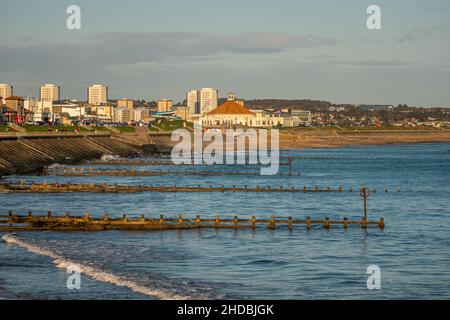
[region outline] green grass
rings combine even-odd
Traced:
[[[163,119],[160,123],[156,124],[153,124],[152,127],[148,127],[150,131],[161,131],[159,130],[166,131],[172,131],[183,128],[188,127],[193,127],[193,123],[182,120],[169,120]],[[160,130],[157,129],[159,128]]]
[[[0,132],[7,132],[7,130],[8,126],[6,125],[0,125]],[[11,131],[10,129],[9,131]]]
[[[108,129],[104,127],[100,126],[93,126],[91,130],[96,130],[98,132],[108,132]]]
[[[56,129],[58,132],[69,131],[73,132],[76,128],[83,132],[87,132],[88,130],[84,128],[80,127],[72,126],[60,126],[52,125],[50,126],[23,126],[24,129],[25,127],[26,132],[49,132],[49,129],[53,130],[54,133]]]
[[[135,127],[131,126],[119,126],[115,127],[112,128],[118,129],[120,132],[127,133],[134,133],[135,131]]]

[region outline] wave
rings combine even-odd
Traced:
[[[101,161],[110,161],[115,160],[120,158],[119,156],[115,155],[104,154],[101,158]]]
[[[122,287],[126,287],[137,293],[143,294],[148,296],[165,300],[187,300],[193,298],[189,296],[185,296],[162,290],[150,288],[141,285],[133,281],[125,279],[106,271],[100,270],[94,267],[69,260],[53,251],[27,242],[13,235],[8,234],[1,237],[2,240],[11,245],[16,245],[25,249],[33,253],[51,258],[55,264],[57,268],[66,269],[74,265],[79,266],[81,273],[82,273],[98,281],[113,284]]]

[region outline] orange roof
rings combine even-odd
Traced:
[[[11,96],[5,99],[6,100],[24,100],[20,97],[16,96]]]
[[[208,113],[208,115],[232,114],[244,114],[253,115],[253,112],[243,106],[235,101],[231,100],[228,100],[215,109]]]

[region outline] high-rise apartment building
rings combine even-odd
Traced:
[[[0,84],[0,95],[1,99],[0,102],[3,104],[7,103],[6,102],[6,98],[7,98],[13,95],[13,88],[11,85],[7,84]]]
[[[201,113],[200,112],[199,101],[199,91],[197,90],[191,90],[186,93],[186,104],[190,114],[192,115]]]
[[[164,112],[171,111],[173,108],[173,102],[172,100],[164,99],[160,99],[162,100],[158,100],[157,105],[157,111],[160,112]]]
[[[217,108],[218,104],[218,90],[217,90],[210,88],[204,88],[202,89],[201,89],[199,94],[200,106],[200,110],[202,115],[208,113],[213,110]]]
[[[187,106],[189,109],[191,115],[196,114],[205,114],[217,108],[218,100],[218,90],[211,88],[203,88],[199,90],[192,90],[186,93]]]
[[[54,84],[46,84],[40,87],[40,100],[49,102],[58,101],[60,100],[60,87]]]
[[[134,100],[125,98],[122,98],[117,100],[117,106],[120,107],[127,107],[125,108],[133,109],[134,105]]]
[[[91,104],[102,104],[107,103],[108,97],[108,87],[103,85],[92,85],[88,87],[88,103]]]

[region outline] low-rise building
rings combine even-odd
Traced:
[[[31,111],[33,114],[32,121],[37,122],[45,122],[54,121],[55,117],[53,111],[53,102],[51,101],[44,101],[46,100],[39,101],[32,99],[26,99],[24,102],[24,108]]]
[[[76,103],[68,101],[55,101],[52,108],[54,114],[64,114],[68,115],[68,117],[74,120],[77,119],[77,120],[81,120],[87,113],[87,112],[90,108],[90,106]]]
[[[133,110],[126,107],[117,107],[113,109],[112,120],[113,123],[130,123],[133,119],[134,115],[134,111]]]
[[[175,106],[175,116],[180,118],[181,119],[187,121],[191,120],[191,108],[190,108],[187,106],[182,105],[180,106]]]
[[[149,110],[143,107],[138,108],[134,109],[132,121],[136,123],[137,122],[147,122],[150,115],[150,114]]]
[[[234,97],[228,97],[227,101],[215,109],[200,117],[196,120],[198,124],[200,124],[206,127],[228,127],[237,126],[260,127],[269,127],[282,126],[284,121],[283,117],[267,114],[266,114],[264,110],[250,110],[235,101]]]

